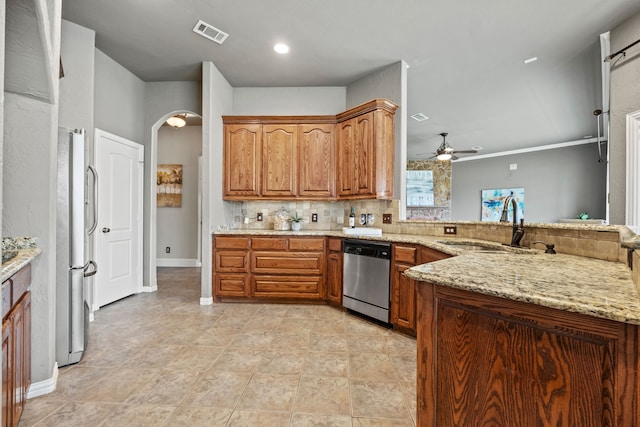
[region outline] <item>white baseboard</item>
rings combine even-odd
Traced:
[[[142,293],[146,293],[155,292],[158,290],[157,285],[153,285],[155,286],[143,286],[142,289]]]
[[[213,303],[213,298],[211,297],[204,298],[206,297],[201,297],[200,300],[200,305],[212,305]]]
[[[196,259],[159,258],[158,258],[156,260],[156,266],[159,267],[200,267],[201,265],[200,261]]]
[[[27,393],[27,399],[30,399],[44,395],[55,391],[57,385],[58,373],[58,366],[56,362],[53,369],[53,373],[51,378],[31,384]]]

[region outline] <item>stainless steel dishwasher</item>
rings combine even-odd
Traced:
[[[343,306],[349,309],[389,324],[390,290],[390,268],[391,248],[390,244],[369,241],[346,239],[344,243],[343,296]]]

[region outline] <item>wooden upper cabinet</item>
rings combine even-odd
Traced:
[[[299,125],[298,148],[298,196],[308,198],[332,199],[335,195],[335,126],[331,124],[304,125]]]
[[[264,199],[279,200],[296,198],[310,200],[363,199],[372,198],[389,199],[393,197],[394,159],[394,116],[397,106],[386,99],[375,99],[334,116],[222,116],[225,129],[224,154],[224,198],[228,200],[247,200]]]
[[[389,199],[393,197],[394,175],[394,116],[397,106],[388,100],[379,99],[360,105],[337,116],[338,141],[337,146],[338,157],[337,170],[339,199],[363,199],[368,198]]]
[[[262,152],[262,196],[271,197],[290,198],[296,196],[297,169],[297,142],[298,134],[296,125],[263,125]]]
[[[254,124],[232,124],[225,126],[224,153],[224,196],[231,198],[240,196],[245,198],[260,195],[260,183],[262,132],[262,126]]]
[[[356,129],[356,134],[355,143],[351,146],[354,150],[355,167],[354,180],[355,178],[354,186],[355,194],[360,195],[370,195],[374,194],[373,181],[375,173],[374,166],[374,158],[375,152],[374,150],[373,113],[367,113],[355,119]]]
[[[355,124],[353,119],[337,124],[338,132],[337,178],[338,184],[338,196],[342,197],[354,194],[355,172],[355,165],[356,161],[354,155],[355,151],[354,147],[355,143]]]

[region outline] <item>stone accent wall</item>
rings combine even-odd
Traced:
[[[434,207],[423,207],[417,208],[411,207],[407,207],[407,219],[414,220],[420,219],[427,220],[449,220],[451,217],[451,190],[452,166],[450,161],[426,160],[408,160],[406,170],[433,170],[434,199]]]

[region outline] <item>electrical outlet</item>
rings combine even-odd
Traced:
[[[382,217],[382,222],[385,224],[392,224],[392,214],[383,214]]]
[[[258,212],[257,215],[256,220],[259,221],[263,221],[263,214],[262,212]]]
[[[318,222],[318,214],[316,213],[312,213],[311,218],[311,222],[316,223]]]
[[[167,253],[170,253],[170,248],[168,245],[165,249],[166,254]]]
[[[444,226],[444,234],[448,234],[453,235],[457,234],[457,227],[455,226]]]

